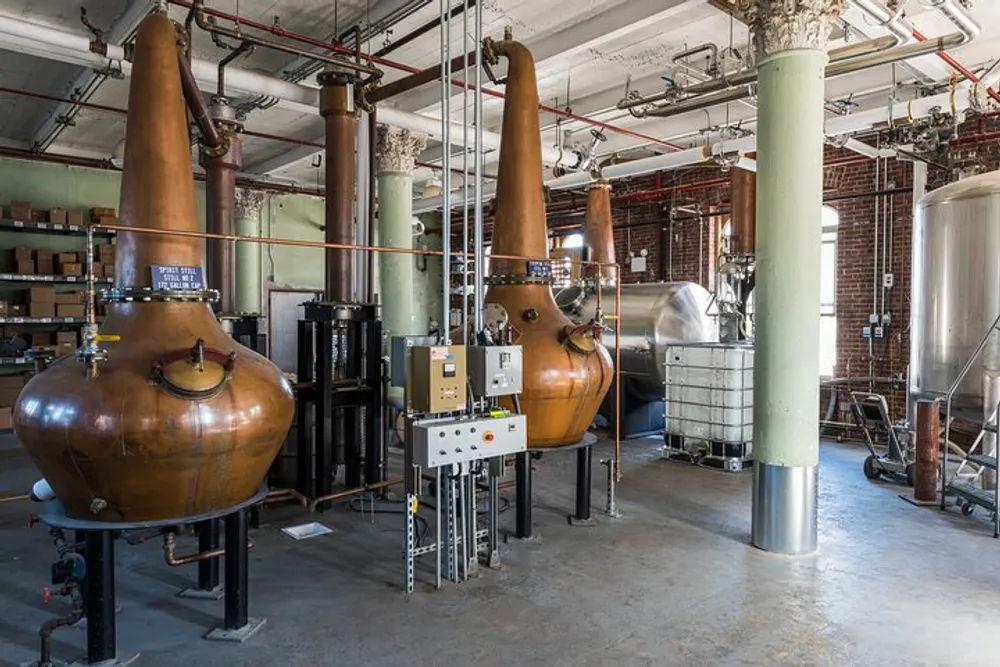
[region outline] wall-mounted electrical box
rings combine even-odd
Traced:
[[[490,397],[520,394],[522,390],[522,350],[520,346],[480,346],[467,347],[469,374],[473,394],[478,397]]]
[[[465,346],[415,346],[410,349],[406,385],[407,411],[412,412],[431,414],[464,410],[466,406],[466,385],[467,381],[466,350]]]
[[[524,415],[507,415],[502,417],[446,420],[434,420],[412,423],[413,463],[421,467],[432,468],[522,452],[526,450],[526,421]]]

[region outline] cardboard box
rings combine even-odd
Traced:
[[[27,309],[25,304],[8,304],[9,317],[22,317],[26,315]]]
[[[10,430],[13,428],[12,419],[12,408],[0,408],[0,430]]]
[[[57,305],[62,304],[83,304],[85,300],[85,293],[81,291],[65,291],[61,292],[57,292],[55,296],[55,302]]]
[[[15,389],[18,391],[26,384],[27,376],[19,373],[20,374],[10,374],[0,375],[0,390]]]
[[[50,303],[54,304],[56,299],[56,291],[54,286],[46,285],[42,286],[36,286],[25,290],[25,301],[28,303]]]
[[[74,252],[61,252],[55,255],[55,261],[57,264],[72,263],[76,263],[79,261],[78,254]]]
[[[67,317],[80,318],[84,317],[85,312],[85,308],[83,304],[56,304],[55,307],[57,317]]]
[[[72,354],[76,351],[77,347],[74,343],[61,343],[56,345],[56,356],[59,357],[67,356]]]
[[[76,331],[63,331],[55,333],[55,342],[57,345],[66,344],[70,344],[74,346],[78,345],[78,337]]]
[[[67,212],[65,209],[57,208],[49,209],[48,216],[48,222],[59,224],[67,224]]]
[[[15,273],[21,275],[36,275],[36,263],[32,260],[19,260],[15,263],[14,270]]]
[[[94,222],[99,225],[114,225],[118,224],[118,219],[114,216],[102,216],[93,221]]]
[[[29,247],[22,246],[18,246],[12,249],[12,258],[13,262],[32,260],[34,256],[34,249]]]
[[[44,248],[35,248],[33,258],[37,261],[41,260],[45,260],[54,261],[54,253],[52,250]]]
[[[108,263],[103,265],[103,277],[108,278],[113,278],[115,274],[115,263]]]
[[[50,318],[55,317],[55,313],[56,307],[54,303],[33,302],[28,304],[27,313],[28,317],[37,318]]]
[[[36,332],[25,335],[30,347],[44,347],[52,345],[54,343],[53,336],[50,332]]]
[[[76,210],[71,210],[67,211],[67,222],[69,225],[84,226],[87,217],[85,210]]]
[[[12,201],[10,207],[10,214],[11,218],[20,221],[30,221],[32,216],[32,211],[30,202],[20,201]]]
[[[8,303],[5,301],[0,301],[0,316],[6,317],[9,313]]]
[[[13,407],[22,388],[18,388],[16,389],[0,389],[0,408],[7,408],[8,410]]]
[[[97,260],[103,263],[113,262],[115,258],[115,246],[112,244],[100,244],[95,247]]]
[[[116,209],[112,208],[98,207],[92,207],[90,210],[90,217],[92,221],[96,221],[100,218],[105,217],[116,217],[117,213]]]
[[[83,276],[83,265],[78,263],[64,263],[58,265],[58,274],[64,276]]]
[[[44,260],[40,259],[35,261],[34,266],[36,276],[37,275],[55,275],[55,266],[52,258]]]
[[[44,210],[32,209],[31,212],[31,221],[41,223],[46,222],[48,212]]]

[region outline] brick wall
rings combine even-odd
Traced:
[[[840,378],[874,375],[878,377],[905,376],[909,353],[909,337],[913,163],[894,159],[880,162],[860,159],[855,153],[829,148],[824,176],[825,195],[833,199],[846,194],[899,189],[906,192],[878,197],[871,196],[828,202],[839,214],[836,275],[837,353],[835,375]],[[729,210],[729,185],[716,183],[726,175],[718,168],[693,168],[615,182],[612,190],[616,248],[626,282],[645,282],[661,280],[692,280],[711,289],[722,217],[700,217],[677,210],[692,207],[706,214],[712,210]],[[984,172],[1000,168],[1000,140],[989,135],[1000,132],[1000,116],[977,118],[962,125],[957,143],[928,170],[928,190],[957,180],[962,170]],[[558,193],[551,204],[550,226],[567,228],[580,225],[586,196]],[[884,338],[871,343],[862,338],[862,329],[873,312],[880,315],[884,312],[892,319]],[[878,387],[888,395],[893,419],[905,415],[905,385],[900,381],[898,388]],[[648,251],[647,272],[632,274],[627,267],[628,249]],[[647,201],[622,200],[623,196],[652,190],[658,193]],[[884,272],[893,274],[893,287],[885,290],[884,303],[881,283]],[[675,222],[669,224],[671,207],[675,212]],[[867,384],[842,389],[867,389]],[[567,214],[566,207],[576,210]]]

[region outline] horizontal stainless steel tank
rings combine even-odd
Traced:
[[[917,205],[913,229],[910,382],[911,399],[942,397],[948,390],[1000,311],[1000,172],[991,172],[947,185],[926,195]],[[1000,368],[997,339],[996,333],[989,346],[970,371],[956,393],[953,406],[957,413],[978,418],[983,413],[984,373]]]
[[[665,352],[667,346],[679,343],[718,342],[717,320],[708,313],[712,305],[712,295],[698,284],[690,282],[668,282],[623,285],[621,292],[621,373],[628,376],[630,389],[639,397],[650,401],[663,399]],[[576,322],[586,322],[596,316],[597,294],[578,285],[562,289],[556,296],[557,305]],[[605,315],[615,315],[615,287],[603,287],[601,308]],[[614,320],[608,319],[605,323],[605,333],[602,341],[614,358],[615,354]]]

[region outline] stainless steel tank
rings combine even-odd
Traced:
[[[663,399],[665,352],[667,346],[680,343],[718,342],[718,330],[716,320],[709,313],[712,303],[712,295],[698,284],[689,282],[670,282],[623,285],[621,297],[621,372],[628,377],[630,389],[639,397],[650,401]],[[556,296],[557,305],[576,322],[586,322],[595,317],[597,301],[595,292],[577,286],[562,289]],[[615,315],[615,287],[603,287],[602,292],[602,309],[605,315]],[[606,320],[603,342],[614,358],[615,354],[614,320]]]
[[[991,172],[945,186],[925,196],[917,205],[913,231],[910,380],[911,399],[942,397],[948,390],[1000,311],[1000,172]],[[952,408],[959,414],[978,419],[983,411],[984,386],[1000,367],[997,338],[997,334],[970,371],[956,393]]]

